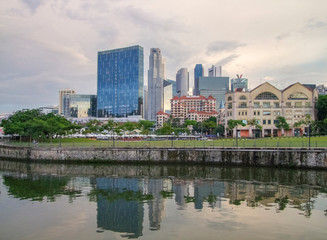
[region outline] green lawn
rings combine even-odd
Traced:
[[[246,148],[259,147],[264,148],[289,147],[294,148],[292,147],[300,148],[309,146],[309,137],[285,137],[283,138],[269,138],[247,139],[238,139],[236,145],[236,139],[228,139],[212,140],[202,141],[178,140],[170,141],[172,140],[160,141],[116,141],[113,144],[113,140],[94,140],[82,138],[66,139],[62,139],[59,143],[59,139],[54,139],[52,143],[48,142],[34,144],[14,142],[9,142],[15,145],[45,147],[57,147],[61,145],[61,147],[93,147],[104,148],[113,147],[126,148],[172,148],[170,147],[179,148],[212,148],[233,147]],[[318,137],[311,137],[311,147],[322,147],[327,148],[327,136],[322,136]]]

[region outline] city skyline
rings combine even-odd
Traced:
[[[135,45],[144,47],[144,76],[147,76],[148,57],[152,48],[160,48],[166,60],[167,78],[174,79],[177,70],[184,67],[190,70],[190,82],[194,82],[192,72],[196,63],[203,63],[204,73],[213,65],[223,67],[222,75],[235,79],[236,74],[241,74],[249,80],[249,89],[267,81],[281,89],[295,82],[327,85],[327,42],[327,18],[325,12],[327,2],[323,0],[309,1],[250,1],[244,2],[236,0],[228,1],[219,1],[207,0],[203,2],[170,1],[149,3],[144,0],[105,1],[99,0],[88,3],[75,0],[67,1],[34,1],[18,0],[8,1],[0,0],[2,4],[0,19],[1,24],[0,67],[0,113],[57,104],[58,89],[74,89],[81,94],[96,94],[97,70],[97,52],[112,49]],[[185,11],[178,10],[186,5]],[[195,14],[200,18],[194,18]]]

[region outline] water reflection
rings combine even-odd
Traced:
[[[296,208],[300,216],[310,218],[315,207],[315,201],[319,194],[327,193],[327,173],[323,171],[278,170],[278,169],[229,168],[194,166],[139,166],[99,165],[75,165],[28,163],[0,161],[0,169],[2,173],[3,185],[7,187],[8,194],[17,199],[37,201],[55,201],[64,195],[69,196],[69,201],[74,202],[77,198],[84,197],[97,204],[97,224],[98,232],[109,230],[118,233],[127,238],[138,238],[144,235],[145,219],[148,223],[148,230],[153,231],[160,230],[164,219],[168,201],[174,201],[176,210],[194,209],[201,212],[206,208],[221,209],[229,205],[239,206],[245,208],[264,208],[280,213],[289,208]],[[86,185],[90,190],[83,194],[83,190]]]

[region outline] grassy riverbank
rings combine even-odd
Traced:
[[[119,148],[172,148],[170,147],[179,148],[217,148],[228,147],[251,148],[255,147],[264,148],[274,148],[279,147],[296,148],[309,147],[309,137],[285,137],[283,138],[269,138],[247,139],[222,139],[201,141],[179,140],[153,141],[129,141],[95,140],[83,138],[75,138],[53,139],[52,142],[41,142],[36,144],[25,142],[15,142],[11,141],[6,143],[12,144],[18,146],[47,147],[83,147],[106,148],[118,147]],[[316,147],[321,148],[327,148],[327,136],[310,137],[310,144],[312,148]]]

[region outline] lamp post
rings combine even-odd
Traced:
[[[173,146],[173,144],[174,132],[172,132],[171,145],[172,148]]]
[[[237,125],[236,128],[236,147],[238,147],[238,138]]]
[[[309,148],[311,148],[311,142],[310,139],[311,141],[310,137],[312,137],[310,135],[311,123],[309,123],[308,129],[309,143]]]

